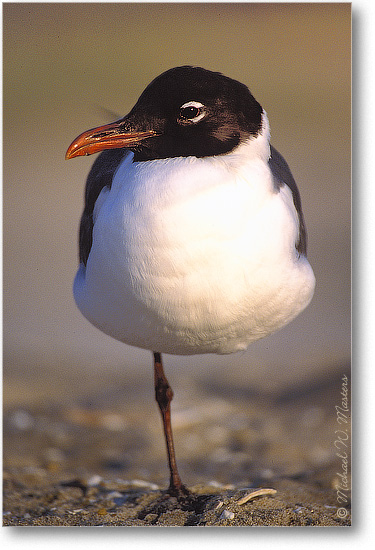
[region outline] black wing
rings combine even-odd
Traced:
[[[89,173],[86,184],[85,195],[85,204],[83,213],[81,219],[79,233],[79,258],[80,262],[86,265],[92,245],[93,219],[93,215],[94,207],[100,193],[104,187],[111,188],[113,176],[121,161],[128,152],[126,149],[115,149],[113,150],[107,150],[102,152],[95,161]]]
[[[278,189],[285,184],[291,189],[293,198],[294,205],[297,211],[299,219],[299,237],[296,243],[296,248],[299,254],[306,255],[307,247],[307,236],[302,209],[300,194],[296,183],[286,161],[280,153],[271,145],[271,154],[268,162],[273,175],[275,184]]]

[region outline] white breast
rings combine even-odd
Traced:
[[[77,304],[83,314],[102,331],[127,344],[160,352],[179,354],[210,353],[227,353],[244,349],[252,342],[284,326],[307,306],[313,294],[314,278],[311,268],[305,257],[299,257],[295,248],[298,231],[298,219],[290,190],[285,186],[276,192],[267,163],[267,148],[263,147],[260,154],[253,143],[247,143],[231,154],[210,159],[180,158],[133,163],[130,154],[120,165],[110,190],[103,190],[97,202],[92,247],[86,268],[81,264],[75,280],[74,293]]]

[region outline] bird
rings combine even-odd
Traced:
[[[287,162],[270,143],[270,129],[267,114],[245,84],[217,72],[194,66],[186,65],[169,69],[158,76],[146,87],[129,113],[119,120],[83,132],[68,147],[66,159],[99,153],[88,175],[85,192],[85,202],[79,230],[79,265],[73,286],[74,299],[83,316],[104,333],[126,344],[152,351],[155,395],[161,414],[166,444],[170,478],[167,494],[182,500],[192,494],[182,481],[177,466],[171,424],[172,389],[164,372],[162,355],[229,354],[245,350],[253,342],[281,329],[307,307],[314,293],[315,277],[307,257],[307,236],[299,191]]]

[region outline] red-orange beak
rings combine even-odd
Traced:
[[[126,123],[123,118],[115,122],[88,130],[77,137],[70,145],[66,153],[66,159],[70,159],[75,157],[93,154],[107,149],[111,149],[127,147],[131,147],[143,140],[158,135],[154,130],[142,131],[131,131],[126,128]]]

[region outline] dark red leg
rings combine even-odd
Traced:
[[[164,373],[161,355],[159,352],[154,352],[154,379],[156,400],[159,406],[162,417],[167,449],[168,458],[170,473],[170,483],[168,491],[171,495],[183,498],[191,494],[183,484],[179,475],[176,462],[171,424],[171,413],[170,406],[173,396],[173,392]]]

